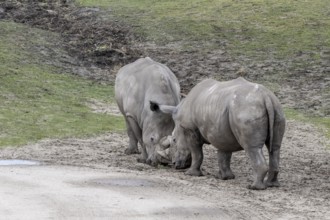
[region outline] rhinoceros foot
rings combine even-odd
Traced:
[[[269,171],[268,176],[266,183],[267,186],[270,187],[279,187],[280,185],[278,181],[277,175],[278,177],[278,171]]]
[[[134,154],[139,154],[140,153],[137,148],[129,148],[125,149],[125,154],[129,155]]]
[[[267,188],[266,184],[262,183],[258,183],[260,184],[256,184],[248,185],[247,188],[253,190],[265,190]]]
[[[280,185],[281,184],[277,181],[279,180],[273,181],[268,181],[268,179],[266,183],[267,187],[279,187]]]
[[[203,174],[200,169],[195,169],[189,168],[185,173],[186,175],[197,176],[203,176]]]
[[[223,180],[235,179],[235,175],[232,173],[227,174],[223,174],[219,173],[216,177],[217,178]]]

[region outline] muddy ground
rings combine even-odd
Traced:
[[[83,139],[46,140],[19,148],[7,148],[0,151],[0,158],[14,158],[38,160],[46,164],[79,166],[100,170],[114,170],[166,179],[166,184],[170,191],[184,193],[215,204],[220,209],[227,210],[236,219],[330,219],[330,153],[326,146],[327,140],[316,127],[289,119],[282,147],[279,179],[282,185],[280,188],[273,188],[262,191],[252,191],[245,188],[251,181],[251,167],[244,152],[234,153],[232,161],[232,167],[237,179],[225,181],[216,179],[217,165],[215,149],[211,146],[204,146],[205,158],[202,166],[204,177],[191,177],[169,167],[161,167],[155,168],[136,162],[137,155],[125,155],[124,150],[128,142],[127,135],[123,133],[111,133],[95,137]],[[326,62],[314,63],[301,69],[292,69],[295,63],[302,59],[309,59],[304,54],[287,61],[270,60],[257,63],[245,57],[234,58],[227,53],[225,48],[207,52],[198,47],[193,51],[180,50],[180,44],[160,46],[139,39],[131,32],[129,27],[117,21],[104,20],[106,12],[96,8],[77,8],[69,1],[53,1],[49,3],[30,1],[0,1],[0,19],[7,19],[44,29],[61,33],[63,40],[62,45],[68,52],[65,57],[53,48],[43,48],[56,66],[60,65],[76,74],[105,83],[112,83],[117,68],[142,56],[149,56],[168,65],[178,77],[182,86],[182,90],[186,92],[201,79],[208,77],[224,80],[242,76],[254,81],[263,82],[271,80],[279,86],[275,92],[284,106],[292,107],[321,116],[328,115],[329,100],[324,93],[329,84],[329,66]],[[95,102],[91,108],[100,113],[113,113],[116,108]],[[283,72],[287,73],[285,80],[279,77]]]

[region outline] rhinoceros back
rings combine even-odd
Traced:
[[[149,101],[155,101],[158,103],[172,105],[177,105],[180,100],[180,89],[178,81],[174,74],[170,70],[169,68],[164,65],[154,61],[150,57],[145,58],[141,58],[136,61],[121,68],[117,75],[115,85],[115,97],[120,110],[125,115],[129,114],[141,125],[143,120],[145,119],[147,110],[149,110]]]
[[[249,82],[241,78],[226,82],[220,82],[210,79],[205,80],[195,86],[188,95],[181,109],[186,109],[185,114],[181,114],[183,124],[193,129],[197,128],[205,140],[220,149],[227,150],[240,150],[242,146],[240,138],[240,133],[244,132],[242,124],[249,123],[252,121],[266,119],[265,123],[258,123],[266,126],[263,130],[267,131],[269,126],[273,127],[273,118],[268,121],[269,106],[267,110],[266,103],[271,103],[271,107],[276,111],[282,112],[279,102],[272,92],[261,85]],[[267,134],[260,141],[265,141]],[[230,149],[226,148],[230,145]]]

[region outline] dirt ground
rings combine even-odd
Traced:
[[[330,219],[330,152],[326,146],[328,141],[316,127],[289,119],[282,147],[279,179],[282,187],[268,189],[264,191],[253,191],[245,188],[251,181],[251,167],[244,152],[233,153],[232,169],[236,176],[234,180],[221,181],[215,178],[218,171],[215,149],[211,146],[204,146],[205,158],[202,166],[204,177],[191,177],[169,167],[155,168],[136,162],[138,155],[126,156],[124,152],[128,139],[126,133],[111,133],[84,139],[45,140],[19,148],[6,148],[0,150],[0,159],[18,158],[41,161],[44,165],[52,165],[54,170],[60,170],[66,165],[95,170],[95,172],[105,172],[110,171],[127,173],[131,175],[141,176],[159,180],[169,192],[193,197],[211,204],[224,211],[234,219]],[[178,77],[183,91],[186,92],[200,80],[207,77],[211,77],[221,80],[226,80],[241,76],[251,80],[260,82],[275,81],[279,88],[275,92],[284,106],[291,107],[322,116],[330,114],[324,110],[329,104],[329,99],[323,95],[325,89],[329,87],[329,64],[314,63],[304,69],[297,69],[289,73],[289,78],[284,80],[274,73],[287,72],[298,59],[306,59],[302,55],[284,63],[272,59],[258,64],[244,57],[232,58],[225,49],[206,52],[196,46],[196,51],[183,51],[176,45],[161,46],[137,40],[127,27],[116,22],[102,23],[103,12],[98,9],[75,8],[69,3],[44,4],[38,3],[24,4],[29,1],[0,1],[0,18],[8,19],[53,31],[60,32],[65,40],[65,45],[73,62],[65,63],[66,67],[71,68],[76,74],[88,77],[101,82],[112,83],[118,67],[141,56],[148,56],[169,66]],[[98,113],[117,113],[116,107],[94,102],[90,107]],[[94,25],[95,42],[88,42],[88,26],[82,25]],[[52,61],[62,56],[53,51]],[[78,55],[77,47],[88,48]],[[117,36],[106,41],[107,34]],[[113,45],[104,49],[103,45]],[[85,29],[75,28],[79,25]],[[102,44],[94,43],[102,40]],[[81,29],[85,32],[78,34]]]
[[[247,156],[242,152],[233,153],[232,168],[236,176],[234,180],[223,181],[215,178],[218,171],[217,165],[216,152],[212,146],[204,146],[205,159],[202,165],[204,177],[195,177],[187,176],[182,172],[170,167],[161,166],[155,168],[137,162],[138,155],[125,155],[124,150],[128,143],[128,139],[126,133],[111,133],[91,138],[83,139],[70,138],[63,140],[44,140],[36,144],[32,144],[18,148],[6,148],[0,150],[0,159],[24,159],[40,161],[44,164],[61,165],[56,168],[59,173],[63,165],[92,168],[95,172],[106,171],[126,172],[140,176],[147,176],[159,180],[171,192],[186,196],[192,196],[202,201],[216,205],[220,210],[224,210],[233,219],[330,219],[330,153],[326,146],[327,141],[316,127],[299,122],[289,120],[282,147],[279,179],[282,187],[276,188],[269,188],[263,191],[255,191],[247,189],[247,185],[252,182],[252,172]],[[111,113],[115,108],[111,105],[106,112],[104,104],[99,111]],[[210,218],[206,214],[205,219]],[[95,111],[97,107],[93,106]]]

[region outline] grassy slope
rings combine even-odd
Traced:
[[[180,41],[187,47],[194,45],[196,40],[207,49],[219,47],[221,41],[225,41],[227,45],[226,49],[234,55],[244,55],[256,60],[262,60],[274,56],[281,59],[288,59],[302,52],[307,53],[315,60],[319,60],[319,51],[323,49],[330,49],[330,5],[328,0],[280,0],[276,1],[254,0],[241,1],[235,0],[179,0],[175,1],[169,0],[156,1],[152,0],[76,0],[82,5],[110,8],[117,17],[132,25],[137,33],[144,35],[147,39],[161,44]],[[311,117],[305,116],[291,109],[285,109],[288,118],[311,122],[325,128],[326,137],[330,138],[330,118]]]
[[[98,133],[116,130],[122,130],[124,127],[122,118],[108,115],[92,113],[85,103],[92,99],[96,99],[105,102],[111,102],[113,95],[113,88],[110,86],[99,85],[87,80],[72,76],[69,74],[59,74],[62,70],[51,65],[41,62],[43,56],[37,52],[32,52],[31,48],[46,46],[51,41],[55,42],[59,40],[57,35],[9,22],[0,22],[0,125],[0,147],[10,145],[15,146],[25,144],[31,141],[35,141],[45,138],[51,138],[92,135]]]
[[[82,4],[88,6],[110,7],[116,15],[124,19],[135,27],[137,32],[144,34],[147,39],[162,43],[181,40],[187,42],[191,41],[208,42],[212,48],[217,46],[219,40],[226,40],[232,53],[253,56],[262,60],[262,54],[271,52],[280,57],[288,57],[301,52],[308,52],[318,50],[323,47],[330,47],[330,5],[328,0],[284,0],[274,1],[252,0],[244,1],[222,0],[179,0],[175,1],[169,0],[156,1],[152,0],[77,0]],[[317,60],[319,54],[313,54]]]

